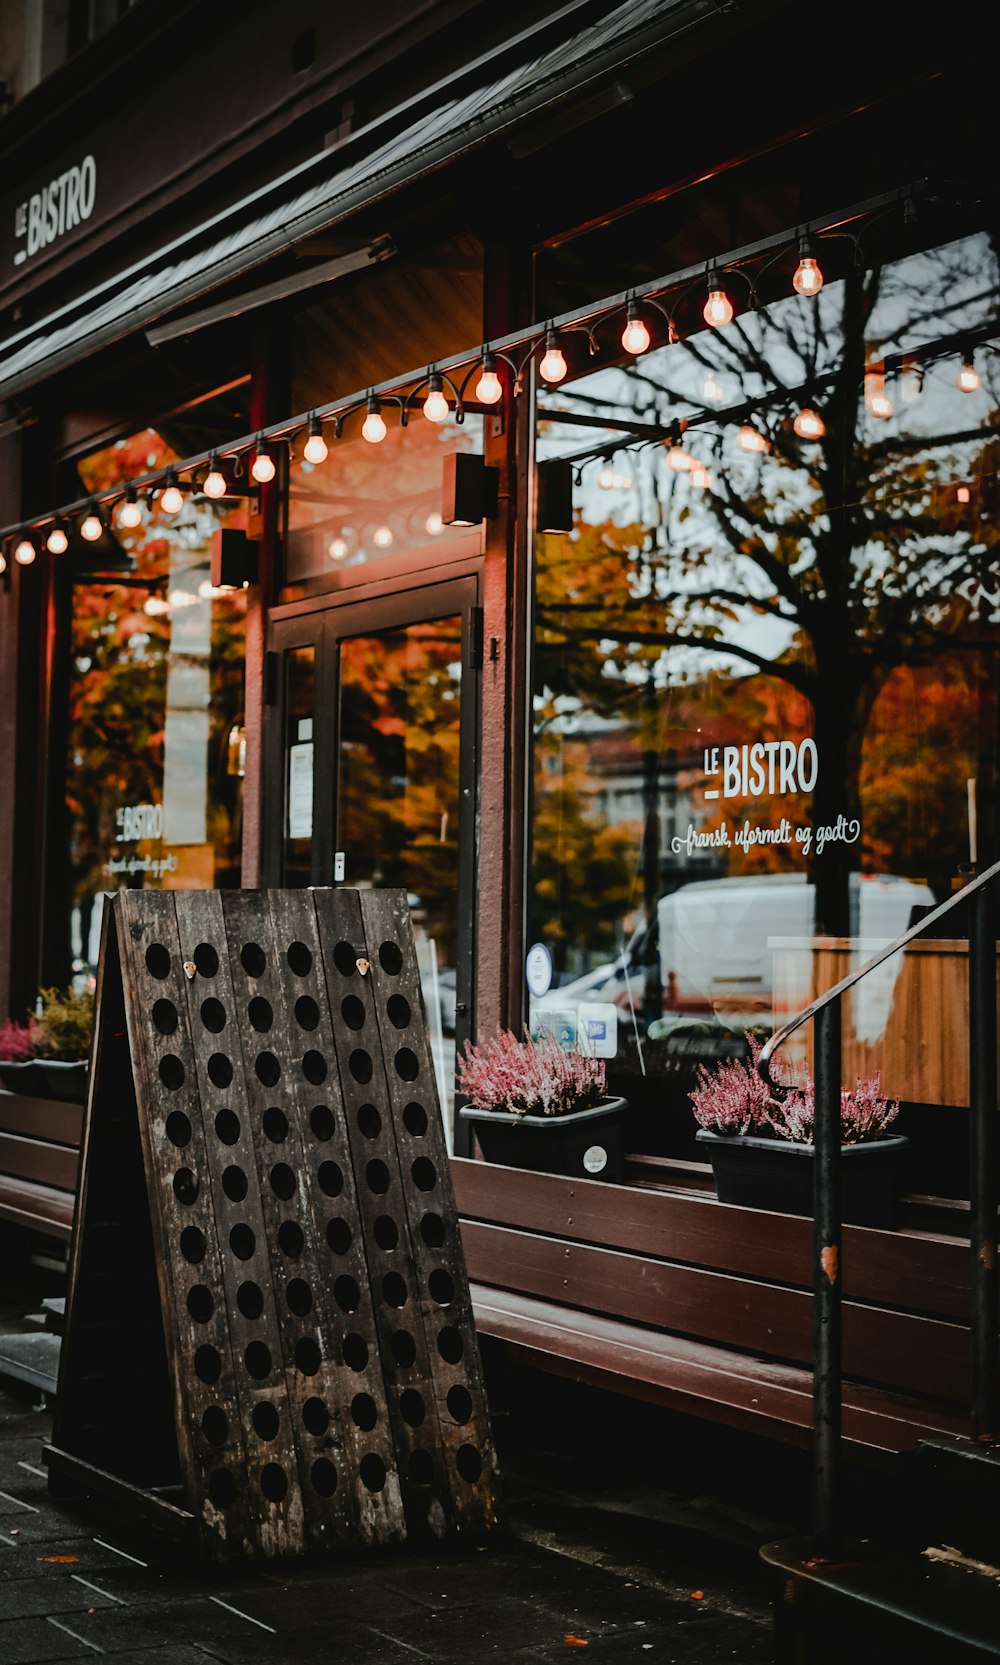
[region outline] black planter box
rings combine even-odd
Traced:
[[[748,1135],[724,1136],[702,1129],[696,1139],[707,1148],[720,1201],[780,1213],[813,1215],[814,1146]],[[842,1216],[846,1222],[879,1227],[894,1226],[898,1195],[903,1190],[909,1140],[902,1136],[889,1136],[877,1141],[841,1146]]]
[[[84,1061],[62,1061],[46,1059],[34,1059],[21,1062],[0,1060],[0,1082],[8,1091],[29,1096],[81,1104],[86,1102],[88,1063]]]
[[[614,1097],[593,1108],[559,1116],[533,1116],[463,1107],[459,1115],[472,1122],[485,1160],[507,1166],[620,1184],[623,1173],[621,1113],[627,1101]]]

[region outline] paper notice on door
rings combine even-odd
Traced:
[[[313,822],[313,741],[293,744],[289,750],[288,813],[288,838],[293,839],[307,839],[312,837]]]

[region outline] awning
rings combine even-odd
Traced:
[[[195,232],[179,238],[9,338],[0,349],[0,399],[7,398],[137,329],[145,327],[218,286],[331,227],[586,88],[595,86],[694,25],[719,14],[718,0],[625,0],[599,19],[548,50],[473,91],[444,92],[410,125],[350,165],[337,168],[337,150],[320,155],[219,215]]]

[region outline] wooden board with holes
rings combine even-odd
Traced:
[[[266,1559],[419,1537],[482,1534],[498,1523],[496,1468],[407,910],[403,892],[121,892],[106,908],[96,1030],[56,1421],[46,1457],[54,1492],[104,1489],[123,1505],[193,1537],[205,1557]],[[127,1316],[114,1299],[118,1286],[131,1292]]]

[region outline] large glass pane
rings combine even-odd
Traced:
[[[284,884],[291,886],[307,886],[312,882],[314,839],[314,731],[316,698],[315,677],[315,646],[309,644],[288,651],[285,657],[285,779]]]

